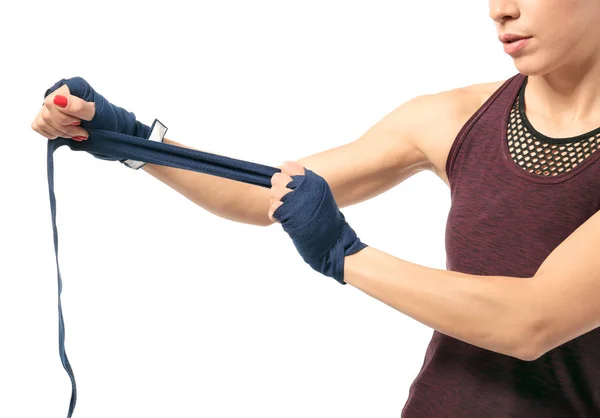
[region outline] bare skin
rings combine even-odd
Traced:
[[[489,15],[494,22],[498,35],[509,33],[531,37],[526,48],[511,56],[518,71],[529,76],[525,97],[527,116],[538,131],[552,137],[561,137],[572,136],[589,131],[600,125],[600,31],[600,27],[597,23],[600,16],[600,2],[593,0],[489,0]]]
[[[549,136],[573,136],[600,126],[600,68],[600,26],[596,23],[600,14],[600,3],[596,0],[489,0],[489,15],[495,23],[498,35],[509,33],[531,36],[527,48],[511,56],[519,72],[529,75],[525,98],[527,115],[535,128]],[[505,80],[469,86],[412,99],[393,110],[357,140],[296,161],[327,179],[340,208],[361,202],[382,193],[422,170],[432,170],[448,185],[445,166],[449,150],[459,130],[468,119]],[[208,211],[221,217],[239,222],[265,226],[274,223],[267,215],[270,205],[269,192],[263,188],[194,172],[147,164],[144,170]],[[92,119],[95,106],[69,94],[68,88],[63,86],[45,99],[42,108],[32,123],[32,129],[48,139],[59,137],[88,136],[84,129],[70,123]],[[66,109],[53,104],[53,97],[60,94],[68,99]],[[182,143],[165,138],[165,142],[185,147]],[[434,114],[436,123],[431,123]]]
[[[476,346],[526,361],[534,361],[549,351],[600,326],[600,309],[593,301],[600,288],[597,273],[600,266],[594,248],[599,236],[600,212],[583,224],[547,257],[534,275],[526,280],[513,277],[469,274],[426,267],[400,259],[370,246],[344,259],[344,281],[365,293],[440,332]],[[600,126],[600,107],[598,75],[600,33],[596,22],[600,14],[600,3],[594,0],[491,0],[490,15],[498,24],[500,35],[525,28],[535,33],[513,32],[519,35],[531,36],[524,49],[512,52],[517,68],[531,78],[525,94],[526,109],[539,129],[554,137],[573,136]],[[304,172],[302,165],[288,161],[280,174],[273,175],[271,216],[282,203],[278,197],[289,193],[281,188],[294,176]],[[442,146],[428,130],[425,144],[438,151]],[[489,97],[488,85],[472,86],[467,97],[473,97],[476,91],[485,91],[484,97]],[[434,165],[430,148],[426,153],[442,178],[441,165]],[[441,122],[441,134],[446,133],[447,118]],[[439,162],[447,160],[447,142]]]
[[[476,85],[414,98],[401,105],[383,118],[359,138],[351,142],[298,160],[301,165],[311,169],[326,179],[340,208],[352,205],[369,199],[382,193],[422,170],[432,170],[448,185],[448,180],[445,171],[446,158],[456,134],[471,115],[503,81],[495,83]],[[275,222],[267,216],[271,203],[268,189],[201,173],[147,163],[142,169],[214,215],[238,222],[264,226]],[[32,124],[32,129],[49,139],[79,135],[87,137],[88,133],[83,128],[69,125],[74,121],[91,120],[95,110],[94,103],[86,102],[70,93],[66,85],[59,88],[45,99],[43,106]],[[67,97],[67,105],[64,109],[53,103],[53,99],[57,94]],[[183,147],[188,146],[166,137],[163,142]],[[436,124],[430,123],[431,115],[436,115]]]
[[[428,268],[404,261],[371,247],[345,258],[345,278],[347,283],[440,332],[477,346],[525,360],[534,360],[550,349],[598,326],[597,304],[583,304],[587,309],[576,309],[585,294],[571,293],[569,298],[559,296],[584,289],[587,294],[597,294],[595,276],[578,286],[569,285],[566,290],[563,278],[570,274],[573,280],[587,280],[586,272],[598,271],[595,254],[586,254],[586,259],[575,265],[585,266],[574,273],[570,261],[598,237],[599,214],[591,218],[571,237],[555,250],[530,281],[501,276],[481,276]],[[356,141],[282,165],[282,173],[273,177],[271,190],[193,172],[148,164],[144,170],[208,211],[226,219],[263,226],[273,224],[272,212],[280,203],[281,196],[291,191],[284,187],[294,173],[301,173],[304,166],[321,175],[329,184],[340,208],[361,202],[382,193],[422,170],[432,170],[448,185],[445,169],[448,153],[458,132],[471,116],[505,80],[415,97],[388,114]],[[494,21],[499,35],[510,33],[532,37],[523,50],[511,56],[519,72],[530,76],[525,95],[526,114],[536,129],[550,137],[575,136],[600,126],[600,24],[600,3],[596,0],[489,0],[490,16]],[[93,103],[86,103],[62,90],[69,103],[66,108],[58,108],[49,96],[32,124],[34,130],[50,140],[59,136],[88,135],[79,128],[68,126],[73,120],[89,120],[93,115]],[[561,327],[557,327],[557,319],[539,306],[532,308],[526,303],[542,295],[548,301],[562,300],[564,312],[576,312],[577,316],[563,316]],[[185,146],[168,139],[168,143]],[[543,306],[557,306],[546,302]]]

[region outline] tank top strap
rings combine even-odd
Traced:
[[[458,133],[451,147],[447,158],[446,167],[446,174],[451,183],[458,153],[467,136],[471,135],[473,128],[477,125],[485,124],[486,138],[496,138],[503,128],[503,121],[507,119],[513,103],[516,98],[523,83],[527,78],[523,73],[518,73],[505,81],[480,107],[466,122]],[[489,135],[493,133],[497,135]]]

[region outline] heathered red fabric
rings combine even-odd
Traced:
[[[447,269],[475,275],[499,275],[523,278],[531,277],[551,251],[600,208],[600,152],[594,153],[570,171],[553,176],[544,176],[525,171],[511,158],[506,141],[508,116],[519,90],[527,76],[519,73],[507,80],[463,126],[450,149],[446,169],[450,184],[451,202],[446,231]],[[402,411],[402,418],[553,418],[600,417],[600,329],[596,329],[550,351],[535,361],[525,361],[477,347],[435,331],[426,352],[422,368],[410,388],[408,400]]]

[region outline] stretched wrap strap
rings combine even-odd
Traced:
[[[71,380],[72,386],[72,393],[67,417],[71,418],[75,408],[77,397],[76,381],[64,347],[65,331],[61,302],[62,282],[58,258],[58,235],[56,223],[56,202],[54,190],[54,163],[53,154],[55,150],[66,144],[72,151],[85,151],[97,156],[112,157],[116,160],[128,159],[199,172],[268,188],[272,187],[270,181],[273,174],[282,170],[273,167],[217,155],[127,135],[104,130],[88,129],[89,135],[87,140],[80,142],[64,138],[49,140],[47,146],[47,172],[58,282],[59,340],[59,352],[61,361]],[[151,128],[158,122],[155,120]]]

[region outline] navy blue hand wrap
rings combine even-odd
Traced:
[[[100,159],[123,162],[128,159],[199,172],[230,179],[267,188],[271,188],[271,177],[282,170],[277,168],[153,141],[147,139],[153,129],[136,121],[133,114],[111,104],[91,89],[85,80],[78,77],[68,80],[62,79],[46,92],[45,97],[65,83],[69,86],[71,94],[96,103],[96,115],[92,121],[82,121],[81,125],[89,132],[88,139],[80,142],[65,138],[50,139],[47,144],[47,172],[58,282],[59,352],[62,363],[71,380],[72,392],[67,418],[72,417],[77,399],[76,381],[64,347],[65,332],[61,301],[62,283],[58,257],[58,235],[56,221],[56,200],[54,190],[54,152],[65,144],[73,151],[84,151]],[[303,258],[315,269],[343,283],[343,257],[364,248],[335,205],[328,186],[315,175],[296,176],[292,186],[296,190],[285,197],[286,202],[278,213],[284,219],[283,227],[290,235]],[[152,127],[159,121],[155,120]]]
[[[287,232],[304,261],[316,271],[333,278],[342,284],[346,284],[343,279],[344,275],[344,261],[346,256],[351,255],[367,247],[357,236],[355,232],[346,221],[344,216],[337,206],[331,190],[325,179],[305,167],[305,175],[298,175],[292,176],[292,180],[286,187],[293,190],[281,198],[283,204],[274,211],[273,217],[281,222],[285,232]]]
[[[66,84],[71,94],[88,102],[94,102],[95,106],[95,114],[91,121],[82,120],[80,125],[84,130],[99,129],[119,133],[129,136],[138,137],[146,139],[150,136],[151,128],[148,126],[136,120],[135,114],[112,104],[92,88],[87,81],[80,77],[75,77],[68,79],[62,79],[58,81],[46,91],[44,98],[62,86]],[[96,158],[113,161],[118,160],[123,163],[126,158],[116,158],[111,155],[106,155],[96,152],[89,152]],[[71,149],[76,149],[76,147],[71,147]]]

